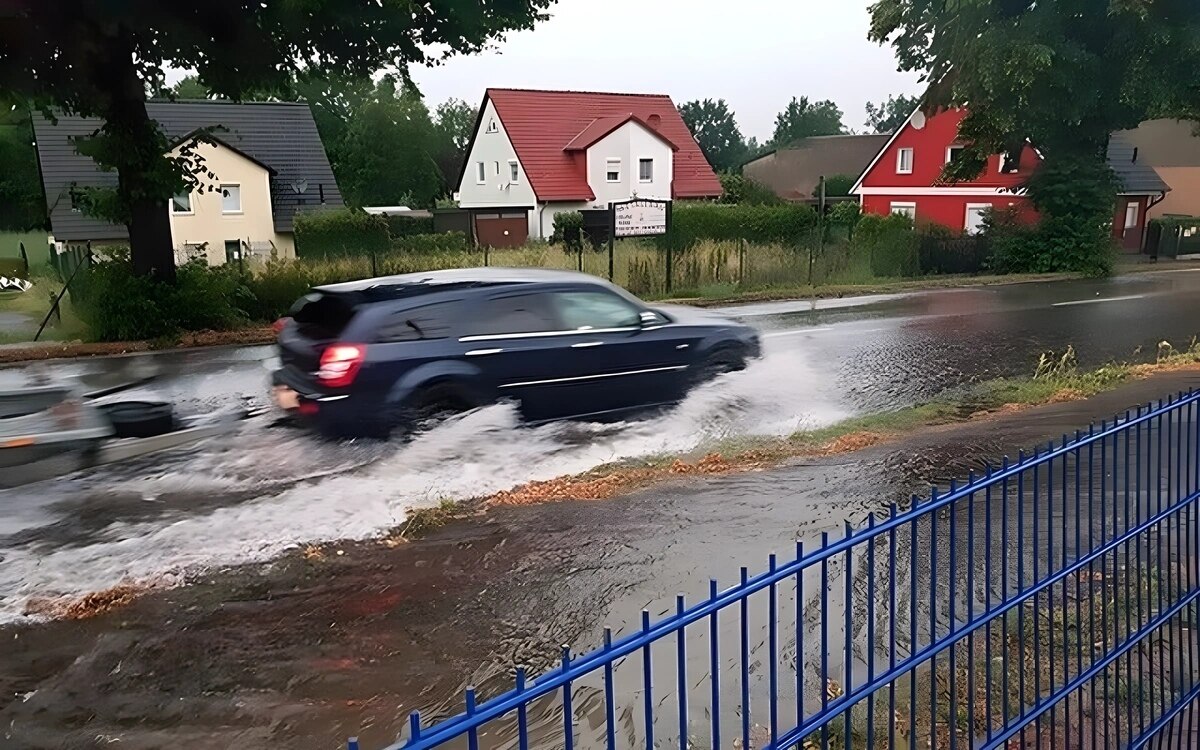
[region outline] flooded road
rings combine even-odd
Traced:
[[[179,580],[187,571],[270,559],[301,544],[332,539],[367,539],[402,522],[410,509],[506,489],[520,483],[584,471],[612,461],[701,448],[707,443],[735,435],[778,435],[835,422],[853,414],[914,404],[955,386],[1002,375],[1029,375],[1041,351],[1074,345],[1085,367],[1116,359],[1152,359],[1157,342],[1167,339],[1182,347],[1200,330],[1200,273],[1166,271],[1102,281],[1004,286],[857,299],[756,304],[726,310],[763,329],[767,356],[747,370],[696,392],[673,413],[649,422],[602,426],[570,424],[520,428],[510,408],[493,406],[444,425],[404,446],[368,442],[331,444],[257,418],[235,434],[190,449],[0,493],[0,622],[20,621],[30,599],[75,596],[132,580]],[[61,374],[79,376],[90,388],[110,385],[159,367],[164,377],[148,392],[175,401],[183,413],[202,413],[241,400],[262,400],[271,356],[270,347],[195,351],[51,365]],[[0,369],[0,388],[24,381],[29,369]]]
[[[677,593],[694,602],[706,596],[709,577],[728,587],[742,565],[761,573],[771,551],[788,560],[797,539],[808,545],[905,500],[910,494],[984,468],[985,463],[1167,392],[1200,386],[1200,373],[1156,377],[1086,402],[1061,404],[985,422],[934,429],[853,455],[803,462],[773,471],[663,487],[612,500],[502,508],[395,549],[373,543],[333,545],[316,555],[287,554],[273,563],[214,570],[193,579],[194,584],[152,595],[94,620],[9,628],[0,659],[0,702],[0,748],[94,747],[119,740],[121,748],[155,748],[185,740],[192,748],[269,747],[332,749],[354,734],[369,748],[381,747],[403,731],[407,712],[419,708],[428,721],[461,711],[461,689],[473,684],[483,698],[510,687],[515,663],[542,674],[567,643],[578,653],[600,644],[604,624],[620,635],[637,628],[644,607],[656,618],[670,611]],[[754,726],[762,728],[770,662],[761,595],[755,595],[750,643]],[[656,737],[670,742],[675,704],[673,638],[655,652]],[[591,680],[577,685],[579,747],[603,747],[602,702]],[[622,744],[638,745],[640,664],[618,670]],[[703,737],[707,655],[698,632],[688,664],[697,735]],[[534,737],[552,737],[562,726],[551,702],[529,716]],[[933,550],[942,539],[922,528],[915,544],[903,537],[895,559],[906,566],[913,550]],[[791,602],[784,588],[781,660],[787,665]],[[723,639],[722,670],[736,670],[736,638]],[[512,747],[511,735],[500,729],[481,738],[482,747]],[[820,586],[806,579],[806,608]],[[785,710],[793,689],[786,676],[781,693]],[[808,639],[808,665],[816,665],[816,641]],[[840,676],[842,662],[835,652],[828,666]],[[728,737],[734,736],[735,716],[727,716]],[[833,591],[843,586],[834,565]],[[808,691],[821,684],[810,672]]]

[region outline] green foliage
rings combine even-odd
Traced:
[[[1049,217],[1034,226],[1025,222],[1013,211],[990,211],[984,220],[983,234],[992,246],[988,266],[997,273],[1036,273],[1075,272],[1098,276],[1108,275],[1112,270],[1116,255],[1116,249],[1108,225],[1070,216],[1063,218]]]
[[[442,175],[432,155],[437,151],[437,140],[433,123],[421,96],[413,87],[399,85],[395,78],[385,76],[377,86],[372,99],[361,108],[350,122],[339,150],[339,186],[350,204],[359,206],[395,205],[406,196],[414,202],[414,207],[429,208],[443,191]]]
[[[518,0],[473,5],[467,13],[458,0],[427,0],[416,13],[410,3],[331,0],[309,0],[300,7],[291,2],[223,3],[206,6],[201,18],[192,4],[147,2],[103,3],[26,2],[5,16],[0,42],[0,92],[35,106],[102,118],[104,124],[88,153],[100,168],[120,173],[116,200],[95,203],[129,224],[134,266],[141,272],[155,271],[166,277],[174,275],[166,202],[184,183],[195,184],[184,164],[168,160],[160,129],[149,117],[144,106],[146,91],[163,91],[167,67],[193,71],[212,94],[238,100],[252,92],[278,88],[292,80],[299,65],[320,63],[325,73],[367,77],[388,66],[406,77],[410,64],[426,64],[449,55],[478,52],[509,31],[532,28],[553,0]],[[361,176],[356,188],[380,187]]]
[[[0,99],[0,231],[21,231],[45,227],[47,223],[46,209],[38,165],[30,114],[26,108],[8,109]]]
[[[920,104],[921,96],[902,95],[896,96],[889,96],[887,100],[877,105],[870,102],[866,104],[867,119],[866,126],[878,134],[891,134],[901,127],[916,110]]]
[[[782,199],[769,188],[741,174],[725,172],[719,175],[723,191],[719,203],[754,205],[779,205],[783,203]]]
[[[135,273],[126,253],[113,253],[111,259],[95,262],[86,276],[80,278],[87,292],[75,304],[93,339],[104,341],[143,340],[165,337],[183,331],[231,329],[245,322],[246,317],[239,305],[245,304],[247,293],[235,267],[209,268],[201,262],[188,263],[178,269],[176,284],[172,285],[158,283],[148,277]]]
[[[467,253],[471,247],[470,242],[466,235],[460,232],[450,232],[446,233],[409,235],[393,239],[392,250],[413,254]]]
[[[457,183],[474,128],[477,117],[477,108],[467,102],[451,98],[437,107],[435,117],[435,132],[436,140],[434,157],[442,177],[444,195],[449,195],[458,189]]]
[[[1099,177],[1111,132],[1136,127],[1144,120],[1171,115],[1189,119],[1200,112],[1200,87],[1196,86],[1195,70],[1200,69],[1200,4],[1141,0],[947,3],[942,0],[877,0],[871,7],[871,39],[893,44],[902,70],[923,73],[930,84],[924,103],[929,106],[970,106],[958,132],[967,148],[946,176],[961,180],[976,177],[990,153],[1015,153],[1028,141],[1037,145],[1046,160],[1029,192],[1046,221],[1043,253],[1054,249],[1067,251],[1070,261],[1048,259],[1038,265],[1101,268],[1107,264],[1098,222],[1073,207],[1069,192],[1078,191],[1078,201],[1094,201],[1090,214],[1112,211],[1110,195]]]
[[[710,203],[683,203],[674,205],[671,234],[661,240],[677,247],[690,247],[702,240],[743,240],[760,243],[797,243],[807,236],[817,223],[816,211],[806,205],[726,205]]]
[[[707,99],[687,102],[679,107],[680,113],[712,168],[719,172],[739,170],[747,157],[747,144],[736,122],[734,114],[724,99],[715,100]]]
[[[189,75],[178,81],[175,85],[165,92],[170,98],[179,99],[207,99],[209,96],[208,88],[202,83],[196,75]]]
[[[833,225],[849,227],[852,231],[858,224],[862,217],[861,207],[858,202],[850,201],[834,203],[830,208],[828,215],[828,222]]]
[[[314,257],[352,254],[351,255],[388,252],[392,244],[388,220],[381,216],[372,215],[356,209],[332,209],[298,214],[295,219],[295,230],[297,254],[301,257]]]
[[[825,183],[825,193],[827,197],[844,197],[850,195],[850,192],[857,180],[857,176],[851,175],[834,175],[826,178]],[[813,194],[814,198],[820,198],[820,186],[818,185]]]
[[[919,238],[910,219],[897,213],[888,216],[864,215],[858,223],[855,235],[856,243],[861,250],[869,254],[872,274],[881,277],[913,277],[919,274]]]
[[[577,253],[582,251],[584,240],[584,218],[581,212],[573,211],[555,214],[553,232],[549,242],[556,244],[562,244],[567,251]]]
[[[435,233],[433,217],[412,217],[401,215],[385,216],[390,237],[394,239],[414,235],[422,235]]]
[[[777,115],[774,132],[771,143],[776,147],[782,147],[811,136],[834,135],[846,132],[842,122],[843,114],[834,102],[828,100],[811,103],[807,97],[793,98],[785,109]]]

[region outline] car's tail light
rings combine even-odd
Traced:
[[[282,317],[275,321],[272,325],[273,332],[277,335],[281,332],[290,318],[286,317]]]
[[[317,378],[324,384],[331,387],[346,387],[353,383],[365,358],[366,347],[359,345],[335,345],[325,349],[321,357]]]

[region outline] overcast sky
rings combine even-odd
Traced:
[[[869,0],[739,0],[559,0],[551,9],[552,18],[530,31],[513,34],[494,51],[475,56],[455,58],[439,67],[413,69],[413,75],[431,107],[453,96],[476,104],[487,87],[539,88],[669,94],[677,104],[694,99],[723,98],[729,102],[745,135],[765,140],[772,135],[775,114],[794,96],[834,100],[844,112],[847,127],[863,130],[866,101],[882,101],[892,94],[919,92],[917,76],[898,73],[892,50],[867,41]]]

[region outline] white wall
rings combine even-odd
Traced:
[[[587,151],[587,171],[589,184],[596,196],[596,203],[606,207],[610,202],[627,200],[635,197],[670,200],[673,171],[673,153],[670,147],[638,123],[629,122],[596,143]],[[654,162],[654,180],[643,184],[639,179],[639,161],[643,158],[652,158]],[[608,158],[619,158],[621,162],[621,181],[613,183],[607,181]]]
[[[536,198],[522,167],[518,164],[519,180],[504,190],[498,186],[510,184],[509,161],[517,159],[516,152],[489,98],[484,110],[484,115],[469,154],[459,191],[459,205],[464,208],[484,208],[510,206],[522,206],[531,207],[535,204]],[[477,164],[480,160],[484,163],[486,175],[485,184],[479,185],[477,179]],[[494,120],[497,124],[498,132],[487,133],[488,123]],[[498,162],[500,174],[495,173]]]

